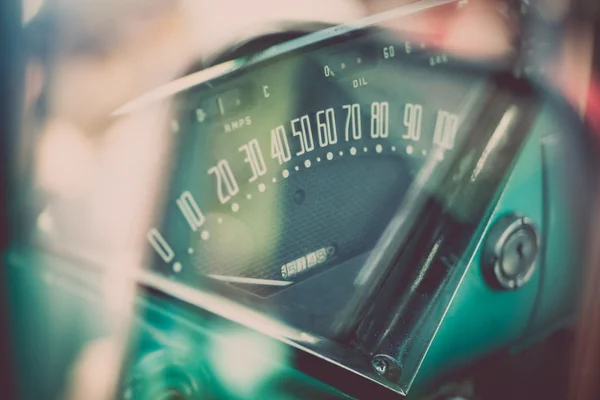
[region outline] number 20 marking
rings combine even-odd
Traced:
[[[239,188],[232,171],[226,159],[218,161],[217,166],[213,167],[208,170],[208,175],[214,174],[216,179],[217,193],[218,198],[221,204],[225,204],[233,196],[239,192]],[[223,188],[226,190],[227,194],[225,194]]]

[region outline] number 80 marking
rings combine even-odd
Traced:
[[[388,102],[373,102],[371,105],[371,138],[387,138],[389,133],[389,106]]]

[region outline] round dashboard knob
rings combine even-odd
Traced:
[[[201,382],[205,374],[196,367],[177,358],[172,357],[164,351],[159,351],[145,356],[135,367],[132,375],[121,397],[124,400],[199,400],[204,398]]]
[[[537,227],[531,219],[517,214],[509,214],[498,219],[488,233],[485,240],[482,264],[484,275],[490,285],[496,288],[506,290],[515,290],[522,286],[529,281],[535,270],[540,249],[540,237]]]

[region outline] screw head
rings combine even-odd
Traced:
[[[402,373],[402,368],[400,364],[393,358],[387,355],[381,354],[373,357],[371,361],[371,364],[377,374],[388,380],[393,381],[397,381],[400,377]]]
[[[371,362],[372,365],[376,372],[380,375],[385,375],[388,369],[387,361],[384,359],[379,357],[375,357]]]

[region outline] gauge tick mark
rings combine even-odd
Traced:
[[[202,231],[201,236],[202,240],[206,240],[205,241],[209,239],[210,237],[210,236],[209,232],[205,230],[206,231]]]
[[[231,207],[232,211],[234,212],[238,212],[240,208],[239,204],[237,203],[233,203]]]
[[[355,147],[351,147],[350,152],[350,153],[352,156],[356,155],[357,151]]]
[[[259,184],[258,189],[260,193],[265,192],[266,188],[265,184],[264,183],[260,183],[262,184]]]
[[[332,160],[333,158],[333,154],[332,152],[328,152],[326,156],[327,160]]]
[[[383,146],[381,144],[377,144],[376,147],[376,151],[377,153],[381,153],[383,150]]]
[[[304,165],[306,168],[310,168],[311,166],[311,161],[307,159],[306,161],[305,159]]]
[[[182,266],[180,262],[175,262],[173,265],[173,271],[176,272],[180,272],[182,270]]]
[[[286,169],[285,168],[282,172],[282,176],[285,178],[288,178],[289,176],[289,171]]]

